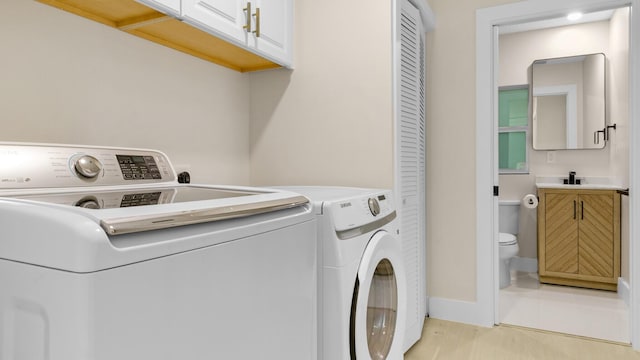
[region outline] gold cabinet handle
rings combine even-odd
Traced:
[[[247,2],[247,7],[242,9],[245,11],[246,11],[246,25],[243,26],[243,29],[246,29],[247,32],[251,32],[251,2]]]
[[[256,37],[260,37],[260,8],[256,8],[256,10],[254,16],[256,17],[255,24],[255,31],[252,32],[255,33]]]

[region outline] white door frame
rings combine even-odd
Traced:
[[[497,130],[497,79],[498,69],[497,46],[497,31],[493,31],[495,26],[526,22],[565,15],[571,11],[589,12],[631,5],[629,64],[629,179],[630,195],[629,199],[630,217],[630,312],[631,342],[635,350],[640,350],[640,290],[640,260],[631,261],[631,259],[640,259],[640,225],[640,196],[635,196],[635,191],[640,188],[640,164],[636,164],[640,159],[640,0],[538,0],[524,1],[478,10],[476,14],[476,197],[477,307],[484,314],[481,325],[490,326],[497,322],[497,305],[499,285],[498,276],[498,248],[496,240],[498,234],[497,217],[498,200],[493,195],[492,187],[498,185],[496,153],[494,149]],[[486,211],[490,207],[494,211]]]

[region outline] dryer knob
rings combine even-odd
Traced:
[[[82,176],[88,178],[94,178],[100,173],[102,169],[102,165],[98,159],[92,156],[88,155],[83,155],[78,158],[75,162],[74,166],[76,171]]]
[[[368,205],[371,212],[373,216],[376,216],[380,214],[380,207],[378,202],[377,199],[373,198],[369,198],[368,201]]]

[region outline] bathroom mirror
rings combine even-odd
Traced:
[[[585,149],[599,149],[604,148],[605,144],[602,131],[605,126],[605,75],[606,59],[603,53],[548,59],[535,60],[532,65],[531,96],[531,118],[533,142],[533,148],[537,150]]]

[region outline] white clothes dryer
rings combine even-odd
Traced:
[[[312,201],[318,221],[319,286],[318,313],[318,358],[328,360],[395,360],[403,358],[404,333],[406,318],[406,281],[400,240],[396,236],[396,212],[391,191],[385,190],[332,187],[284,187],[283,189],[303,195]]]

